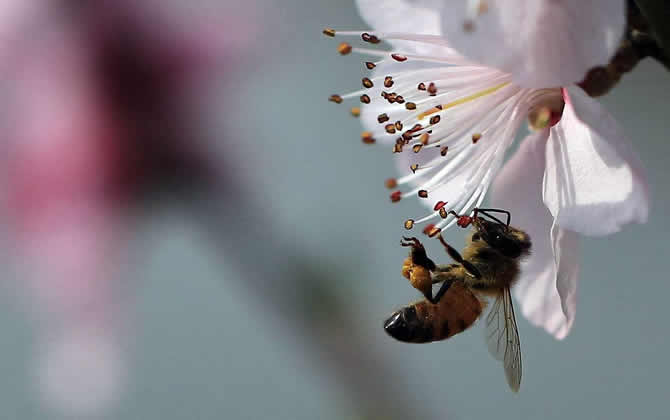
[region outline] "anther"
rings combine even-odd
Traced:
[[[404,145],[396,143],[393,148],[393,153],[401,153]]]
[[[360,108],[358,107],[352,107],[350,110],[351,115],[355,117],[359,117],[360,115]]]
[[[421,144],[417,144],[413,146],[412,149],[414,153],[419,153],[421,150],[423,145]]]
[[[405,104],[405,108],[408,110],[415,110],[416,108],[416,104],[412,102],[408,102]]]
[[[350,53],[351,53],[352,49],[351,45],[348,44],[343,42],[338,46],[337,51],[342,55],[346,55]]]
[[[385,181],[385,187],[389,189],[392,189],[396,187],[397,185],[397,180],[394,178],[390,178]]]
[[[396,121],[394,125],[395,125],[396,130],[401,131],[403,127],[403,123],[402,125],[401,121]]]
[[[366,94],[364,94],[360,96],[360,102],[365,104],[369,104],[371,101],[370,97]]]
[[[399,95],[395,98],[395,102],[399,104],[403,104],[405,101],[403,96]]]
[[[472,143],[475,144],[482,138],[482,134],[480,133],[476,133],[472,135]]]
[[[422,133],[419,138],[419,142],[420,141],[422,145],[427,145],[429,141],[429,137],[430,137],[428,133]]]
[[[439,214],[441,218],[446,219],[448,215],[448,214],[445,208],[443,207],[439,209]]]
[[[426,89],[425,83],[422,82],[418,84],[417,88],[418,90],[425,91]]]
[[[391,76],[386,76],[384,80],[384,85],[387,89],[388,88],[392,87],[394,83]]]
[[[424,228],[423,233],[427,235],[432,238],[441,232],[441,229],[436,227],[433,224],[429,224]]]
[[[448,151],[448,146],[444,146],[444,148],[443,146],[440,152],[441,156],[446,156]]]
[[[329,101],[339,104],[340,102],[341,104],[343,100],[341,96],[336,94],[329,96]]]
[[[321,32],[325,35],[330,37],[334,37],[336,33],[336,32],[334,29],[330,28],[326,28]]]
[[[436,116],[431,117],[429,121],[431,125],[432,124],[436,124],[440,122],[441,117],[438,115],[434,115]]]
[[[362,85],[367,88],[372,88],[373,86],[373,82],[368,78],[366,77],[362,79]]]
[[[414,220],[413,219],[409,219],[405,221],[404,224],[405,229],[410,230],[413,228],[414,224]]]
[[[382,124],[383,123],[388,121],[389,119],[388,115],[385,113],[381,113],[383,114],[379,114],[377,118],[378,123]]]
[[[447,203],[443,201],[439,201],[435,204],[434,209],[434,211],[438,211],[444,208]]]
[[[414,174],[416,171],[419,167],[419,165],[417,164],[413,164],[411,166],[410,164],[410,169]]]
[[[363,131],[361,135],[361,139],[364,144],[374,144],[375,142],[375,140],[371,132],[367,131]]]
[[[394,191],[394,192],[390,194],[390,198],[391,202],[399,202],[402,197],[402,195],[401,191]]]
[[[420,130],[424,128],[423,127],[422,125],[417,123],[412,127],[410,131],[414,133],[415,132]]]
[[[367,69],[371,70],[375,68],[376,66],[377,65],[372,62],[365,62],[365,65]]]
[[[406,56],[394,53],[395,54],[391,54],[391,57],[395,60],[399,62],[403,62],[407,60],[407,58]]]
[[[407,130],[409,131],[405,131],[402,135],[402,140],[404,140],[404,142],[407,142],[411,140],[413,136],[412,135],[411,131]]]
[[[436,85],[432,82],[431,82],[428,87],[427,90],[430,95],[431,96],[435,96],[437,93],[437,89]]]
[[[473,21],[469,19],[468,19],[463,22],[463,28],[464,32],[470,33],[474,31],[475,29],[475,25]]]
[[[380,41],[378,37],[374,35],[372,35],[368,33],[363,33],[361,36],[362,40],[366,42],[374,44],[378,44]]]
[[[419,190],[418,193],[418,197],[423,198],[428,198],[428,194],[427,190]]]
[[[396,129],[394,124],[389,124],[385,125],[385,131],[390,134],[394,134],[396,133]]]

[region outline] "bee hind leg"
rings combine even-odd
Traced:
[[[471,263],[463,258],[457,250],[449,245],[443,238],[440,234],[438,238],[445,248],[449,256],[464,267],[467,272],[474,277],[478,279],[482,277],[480,271]]]

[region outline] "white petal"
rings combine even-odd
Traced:
[[[530,134],[522,143],[519,149],[505,165],[494,182],[491,195],[491,207],[507,209],[512,213],[512,224],[526,231],[533,241],[531,256],[522,263],[522,271],[519,279],[513,290],[523,313],[534,325],[542,327],[558,339],[564,338],[568,333],[574,320],[576,280],[576,261],[572,258],[577,255],[572,253],[563,258],[564,246],[576,244],[576,235],[556,229],[553,236],[554,242],[551,236],[553,218],[541,201],[542,178],[545,168],[545,159],[544,152],[549,131]],[[568,302],[561,302],[562,297],[570,298]],[[558,254],[554,257],[554,247]]]
[[[595,101],[587,96],[580,88],[572,87],[565,96],[567,101],[561,121],[552,128],[547,150],[547,167],[544,180],[544,201],[559,225],[563,228],[590,235],[605,235],[619,231],[623,225],[632,222],[644,223],[647,219],[649,203],[647,182],[642,166],[615,120]]]
[[[441,31],[440,20],[440,13],[442,0],[417,0],[413,1],[403,0],[388,0],[381,2],[377,0],[357,0],[357,6],[362,17],[371,27],[376,32],[416,34],[421,35],[440,35]],[[395,48],[409,53],[428,54],[437,54],[442,47],[417,42],[399,41],[390,41]]]
[[[479,1],[445,0],[442,16],[442,32],[453,48],[476,61],[513,74],[516,82],[525,87],[553,87],[570,85],[582,80],[588,70],[594,66],[607,64],[620,42],[625,25],[625,5],[623,0],[521,0],[513,1],[493,0]]]

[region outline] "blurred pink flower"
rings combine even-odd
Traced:
[[[522,53],[498,43],[493,62],[508,71],[478,63],[465,55],[478,58],[488,50],[478,48],[497,27],[496,37],[508,36],[509,17],[501,2],[485,2],[489,9],[477,12],[481,19],[492,13],[492,27],[476,31],[484,22],[469,22],[476,27],[458,25],[469,48],[461,53],[447,43],[445,21],[457,19],[442,10],[453,3],[449,1],[357,1],[362,14],[375,28],[369,33],[334,31],[335,36],[361,36],[364,42],[375,44],[382,40],[389,41],[395,49],[387,51],[341,46],[340,52],[353,52],[382,57],[379,61],[365,63],[372,75],[363,79],[364,90],[331,97],[335,102],[356,97],[363,103],[361,117],[366,130],[363,139],[393,142],[402,178],[389,180],[389,186],[409,185],[408,191],[391,193],[391,201],[417,196],[433,210],[428,216],[407,222],[406,227],[436,219],[435,229],[448,228],[458,222],[448,211],[464,214],[481,205],[492,182],[495,188],[492,205],[510,210],[515,221],[533,237],[534,254],[526,263],[514,292],[526,317],[559,339],[565,338],[574,322],[578,271],[577,234],[608,235],[630,222],[646,222],[648,211],[648,192],[644,170],[613,118],[597,103],[572,83],[582,78],[593,62],[580,60],[595,47],[588,41],[581,52],[580,45],[561,50],[562,37],[555,39],[552,48],[529,48]],[[559,30],[569,23],[561,17],[576,10],[577,3],[540,1],[531,5],[520,2],[522,19],[529,25],[526,43],[541,42],[549,29]],[[595,20],[594,28],[575,20],[576,27],[599,34],[600,48],[613,52],[608,34],[619,31],[617,2],[611,2],[613,16]],[[537,132],[530,135],[510,161],[503,166],[505,156],[524,120]],[[560,59],[576,65],[559,65],[545,55],[555,47],[561,54]],[[546,22],[548,10],[556,13],[556,21]],[[567,80],[571,83],[562,88],[552,87]],[[453,15],[464,19],[455,8]],[[607,62],[609,56],[595,58]]]
[[[4,132],[5,144],[2,183],[6,207],[4,213],[20,287],[27,289],[30,306],[48,330],[40,380],[46,401],[64,410],[89,414],[100,411],[118,398],[124,367],[118,341],[122,330],[127,281],[121,281],[130,257],[125,254],[133,228],[132,210],[155,191],[173,187],[191,193],[214,183],[222,195],[234,176],[226,176],[227,166],[195,118],[209,106],[217,84],[233,71],[242,70],[257,34],[254,1],[233,5],[214,3],[197,7],[188,2],[144,0],[140,1],[58,2],[11,0],[0,5],[0,66],[6,83]],[[76,369],[77,379],[66,376]]]

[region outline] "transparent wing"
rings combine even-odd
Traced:
[[[498,360],[503,361],[506,377],[508,384],[513,391],[518,392],[522,374],[522,369],[520,343],[511,296],[509,288],[505,288],[501,294],[496,298],[486,319],[486,338],[488,347],[491,354]]]

